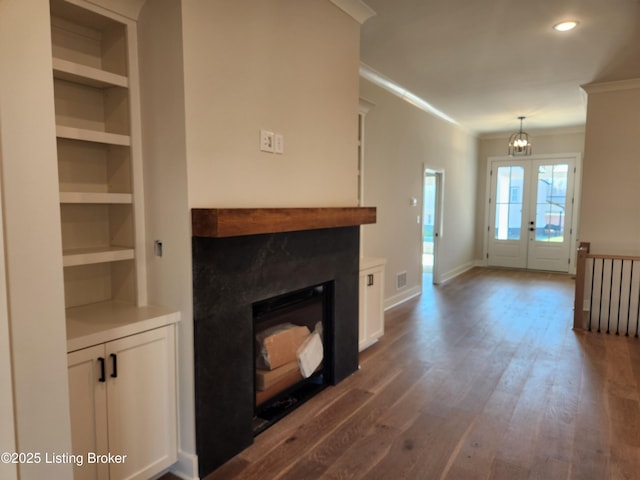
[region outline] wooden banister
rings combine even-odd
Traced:
[[[585,282],[586,260],[590,250],[590,242],[581,242],[577,250],[577,261],[575,287],[574,312],[574,318],[573,329],[585,329],[584,318],[584,304]]]

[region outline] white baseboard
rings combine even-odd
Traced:
[[[197,455],[189,453],[179,450],[178,455],[178,462],[169,469],[171,473],[185,480],[199,480],[198,469],[198,460]]]
[[[450,280],[468,271],[476,266],[476,261],[470,261],[451,270],[440,275],[440,284]]]
[[[407,289],[395,295],[384,300],[384,311],[401,304],[421,294],[421,288],[419,285]]]

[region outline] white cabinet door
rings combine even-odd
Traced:
[[[367,304],[366,299],[367,288],[366,284],[367,280],[367,276],[361,270],[359,277],[359,341],[359,350],[361,351],[366,348],[367,336],[368,332],[367,331],[366,318],[367,316],[366,309]]]
[[[175,375],[175,347],[174,326],[168,326],[111,342],[106,345],[109,381],[107,390],[109,445],[111,454],[127,455],[125,463],[114,463],[110,465],[111,479],[146,479],[168,467],[177,461],[177,429]]]
[[[369,338],[378,339],[383,335],[384,331],[383,287],[383,267],[379,267],[368,271],[367,292],[366,298],[367,306],[367,326]]]
[[[359,280],[359,350],[362,351],[375,343],[384,334],[384,318],[383,299],[384,271],[385,259],[362,259]]]
[[[84,460],[82,467],[74,466],[74,480],[147,479],[161,472],[177,461],[177,423],[175,369],[175,327],[170,325],[67,354],[68,366],[73,454],[81,455]],[[108,463],[100,462],[88,462],[88,454],[127,456],[122,461]]]
[[[105,353],[104,345],[99,345],[68,354],[68,368],[71,422],[72,442],[72,451],[74,455],[81,455],[84,460],[82,467],[74,464],[74,480],[109,480],[109,464],[90,464],[86,462],[88,452],[103,454],[108,453],[106,376]]]

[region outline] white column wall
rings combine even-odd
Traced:
[[[66,343],[59,204],[49,12],[49,2],[45,0],[1,0],[0,5],[0,121],[1,128],[3,211],[10,337],[12,360],[15,408],[16,447],[19,451],[38,453],[71,451],[66,355]],[[72,479],[71,464],[51,465],[44,462],[37,464],[24,464],[19,466],[20,479],[27,480],[45,478]]]

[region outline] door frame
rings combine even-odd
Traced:
[[[424,217],[425,197],[424,199],[425,184],[425,180],[427,173],[433,174],[436,180],[435,199],[434,211],[435,215],[434,222],[434,236],[432,282],[435,286],[440,283],[439,260],[439,254],[440,250],[439,245],[444,233],[443,223],[444,201],[445,170],[442,168],[435,168],[423,163],[422,168],[421,189],[420,222],[420,271],[423,271],[422,259],[424,247],[423,248]],[[422,280],[423,276],[421,273],[420,277]]]
[[[489,240],[491,211],[492,205],[489,204],[492,186],[492,179],[491,170],[493,162],[514,160],[519,161],[528,161],[543,160],[547,161],[560,160],[570,158],[574,161],[575,174],[573,195],[572,200],[572,218],[570,234],[570,260],[568,274],[575,274],[576,270],[576,254],[579,241],[578,238],[578,232],[581,200],[582,170],[582,154],[578,152],[573,152],[569,153],[547,154],[541,154],[522,157],[500,156],[492,156],[487,158],[485,178],[484,219],[483,242],[483,250],[482,265],[488,267],[488,260]]]

